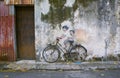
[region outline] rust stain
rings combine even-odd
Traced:
[[[34,4],[34,0],[5,0],[5,3],[8,4],[14,4],[12,5],[21,4]]]
[[[22,3],[25,4],[33,4],[34,1],[32,0],[22,0]]]
[[[9,14],[9,10],[8,6],[3,6],[5,5],[3,1],[0,1],[0,16],[8,16]]]
[[[9,6],[5,6],[4,3],[5,2],[0,2],[0,61],[14,61],[15,59],[14,46],[14,44],[13,40],[14,42],[14,37],[13,32],[14,34],[13,30],[14,24],[14,16],[10,16],[9,13]]]
[[[82,42],[86,41],[87,37],[87,34],[85,30],[81,29],[77,29],[75,32],[75,36],[77,40],[77,41]]]

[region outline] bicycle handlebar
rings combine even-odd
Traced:
[[[58,43],[60,39],[58,38],[56,38],[56,42]]]

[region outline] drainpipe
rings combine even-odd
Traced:
[[[109,42],[110,44],[109,39],[105,39],[105,61],[108,61],[108,50],[107,52],[108,48],[109,44]]]

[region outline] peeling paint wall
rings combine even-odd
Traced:
[[[116,52],[120,53],[120,0],[116,0],[115,6],[116,4],[115,8],[116,6],[115,13],[115,18],[116,16],[118,26],[117,26],[116,30],[115,41],[116,45],[115,50]]]
[[[62,0],[64,1],[56,0],[56,2],[55,2],[51,0],[35,0],[35,43],[37,55],[37,59],[41,60],[41,54],[43,50],[47,45],[49,43],[51,43],[55,41],[56,37],[58,37],[62,32],[61,33],[62,26],[67,25],[69,28],[70,31],[71,29],[75,30],[75,37],[76,41],[86,47],[86,48],[88,52],[88,57],[85,59],[88,59],[92,57],[105,57],[106,51],[107,48],[107,54],[110,55],[110,54],[114,55],[114,52],[120,50],[120,35],[119,30],[120,32],[119,21],[119,0],[90,0],[86,2],[82,0]]]

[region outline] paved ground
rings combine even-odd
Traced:
[[[120,78],[120,70],[98,70],[90,71],[92,70],[86,71],[46,71],[32,70],[34,71],[22,72],[17,72],[11,71],[13,72],[8,71],[0,72],[0,78]]]
[[[94,69],[92,70],[97,69],[120,69],[120,62],[119,61],[115,61],[103,62],[68,62],[54,63],[39,62],[34,61],[30,60],[32,61],[28,60],[23,60],[15,62],[14,62],[6,65],[2,67],[6,68],[10,68],[14,70],[26,70],[33,69],[37,69],[46,70],[44,69],[49,70],[60,70],[58,69],[67,70],[85,70]]]

